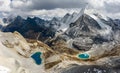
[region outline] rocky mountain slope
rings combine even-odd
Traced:
[[[120,59],[119,54],[120,50],[120,46],[114,47],[113,51],[115,51],[111,54],[108,55],[110,56],[105,56],[103,55],[100,59],[94,60],[88,60],[84,61],[78,58],[77,55],[82,52],[71,48],[68,48],[64,43],[66,42],[62,41],[56,41],[56,43],[51,47],[50,47],[43,43],[37,40],[24,39],[18,32],[10,33],[6,33],[0,32],[0,60],[0,68],[1,66],[0,70],[3,69],[7,72],[6,73],[43,73],[74,73],[81,72],[79,73],[89,72],[87,73],[93,72],[98,73],[96,72],[109,73],[115,72],[119,73],[119,65],[120,65],[119,61]],[[35,59],[31,56],[35,54],[39,52],[43,55],[37,55],[34,57],[38,56],[39,57]],[[39,61],[38,58],[41,58],[41,64],[37,64],[36,61]]]
[[[100,15],[98,14],[88,13],[84,12],[84,14],[78,18],[75,22],[70,24],[70,26],[63,34],[58,36],[58,38],[60,38],[64,40],[68,43],[69,46],[67,47],[73,47],[80,50],[88,50],[94,46],[92,45],[99,44],[114,42],[115,44],[119,44],[120,42],[118,35],[119,36],[120,36],[120,32],[119,34],[120,28],[118,23],[117,25],[115,24],[119,22],[116,22],[113,20],[109,18],[107,18],[107,20]]]

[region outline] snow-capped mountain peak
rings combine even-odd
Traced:
[[[93,15],[93,14],[98,17],[98,18],[103,19],[107,21],[108,21],[109,18],[101,13],[94,9],[86,9],[85,8],[84,13],[88,15]]]
[[[97,22],[101,27],[103,29],[98,32],[102,35],[111,34],[112,30],[112,27],[108,26],[110,25],[107,25],[100,20],[96,15],[90,15],[93,19],[97,21]]]
[[[74,22],[78,20],[76,19],[79,19],[84,13],[86,6],[85,7],[80,10],[81,11],[77,14],[78,15],[73,18],[71,23],[75,23]]]

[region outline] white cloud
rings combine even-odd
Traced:
[[[90,0],[88,1],[90,5],[94,8],[100,8],[104,7],[104,1],[106,0]]]
[[[64,16],[67,12],[68,13],[72,14],[74,12],[78,12],[80,9],[75,8],[77,9],[67,9],[55,8],[57,9],[49,10],[44,10],[46,9],[40,10],[36,10],[29,12],[29,16],[31,14],[32,15],[39,16],[40,15],[44,17],[44,16],[53,17],[53,16],[60,17]]]
[[[30,9],[28,8],[27,10],[27,7],[31,6],[32,2],[31,0],[27,1],[21,0],[13,0],[11,4],[11,8],[19,10],[17,9],[21,10],[25,10],[23,11],[28,10]]]
[[[35,16],[33,15],[38,16],[44,17],[49,16],[47,17],[59,16],[59,17],[63,16],[67,13],[70,12],[68,13],[73,13],[74,11],[77,12],[83,7],[84,7],[85,3],[87,3],[88,1],[89,5],[88,8],[93,8],[97,10],[98,11],[99,11],[105,15],[116,18],[120,18],[120,0],[13,0],[12,3],[12,5],[10,1],[11,0],[0,0],[0,12],[10,12],[12,14],[20,15],[25,16],[30,15]],[[73,9],[76,8],[78,9]]]
[[[6,11],[11,11],[10,4],[10,0],[0,0],[0,13],[1,11],[8,12]]]
[[[112,18],[119,18],[120,20],[120,0],[89,0],[90,7],[93,8],[107,16],[108,16]]]

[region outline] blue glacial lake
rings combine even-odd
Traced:
[[[42,53],[40,52],[34,52],[36,53],[32,54],[31,58],[34,60],[37,65],[40,65],[42,62],[42,58],[41,57]]]
[[[81,53],[83,54],[79,54],[78,57],[81,59],[85,60],[90,58],[89,54],[85,53]]]

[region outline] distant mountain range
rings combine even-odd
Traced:
[[[41,36],[46,37],[51,37],[49,36],[53,37],[55,33],[54,30],[49,30],[52,29],[51,27],[46,24],[49,24],[49,21],[46,21],[37,17],[32,18],[28,17],[27,19],[24,19],[20,16],[18,16],[14,18],[7,26],[2,28],[3,31],[6,32],[12,32],[16,31],[20,32],[23,36],[27,38],[36,39],[36,38],[40,32]],[[43,34],[44,31],[45,34]],[[45,31],[48,30],[50,31]]]
[[[91,48],[93,44],[103,44],[101,43],[106,42],[115,41],[120,42],[118,35],[119,37],[120,35],[120,21],[119,19],[115,19],[115,20],[111,18],[105,16],[99,13],[87,13],[84,8],[79,12],[81,13],[75,13],[71,14],[67,13],[62,19],[54,17],[52,20],[47,21],[37,17],[32,18],[28,17],[27,19],[22,18],[21,16],[18,16],[14,18],[8,18],[10,19],[4,18],[3,21],[4,23],[8,23],[8,25],[2,28],[2,31],[5,32],[12,32],[17,31],[22,34],[25,38],[33,39],[37,39],[43,41],[43,42],[47,40],[47,39],[54,38],[58,37],[64,40],[68,43],[69,47],[76,47],[77,49],[86,48],[91,49],[89,48]],[[83,43],[82,39],[83,40],[87,40],[85,39],[90,40]],[[70,43],[72,43],[72,46],[70,46]],[[89,45],[86,47],[85,46],[85,45]]]

